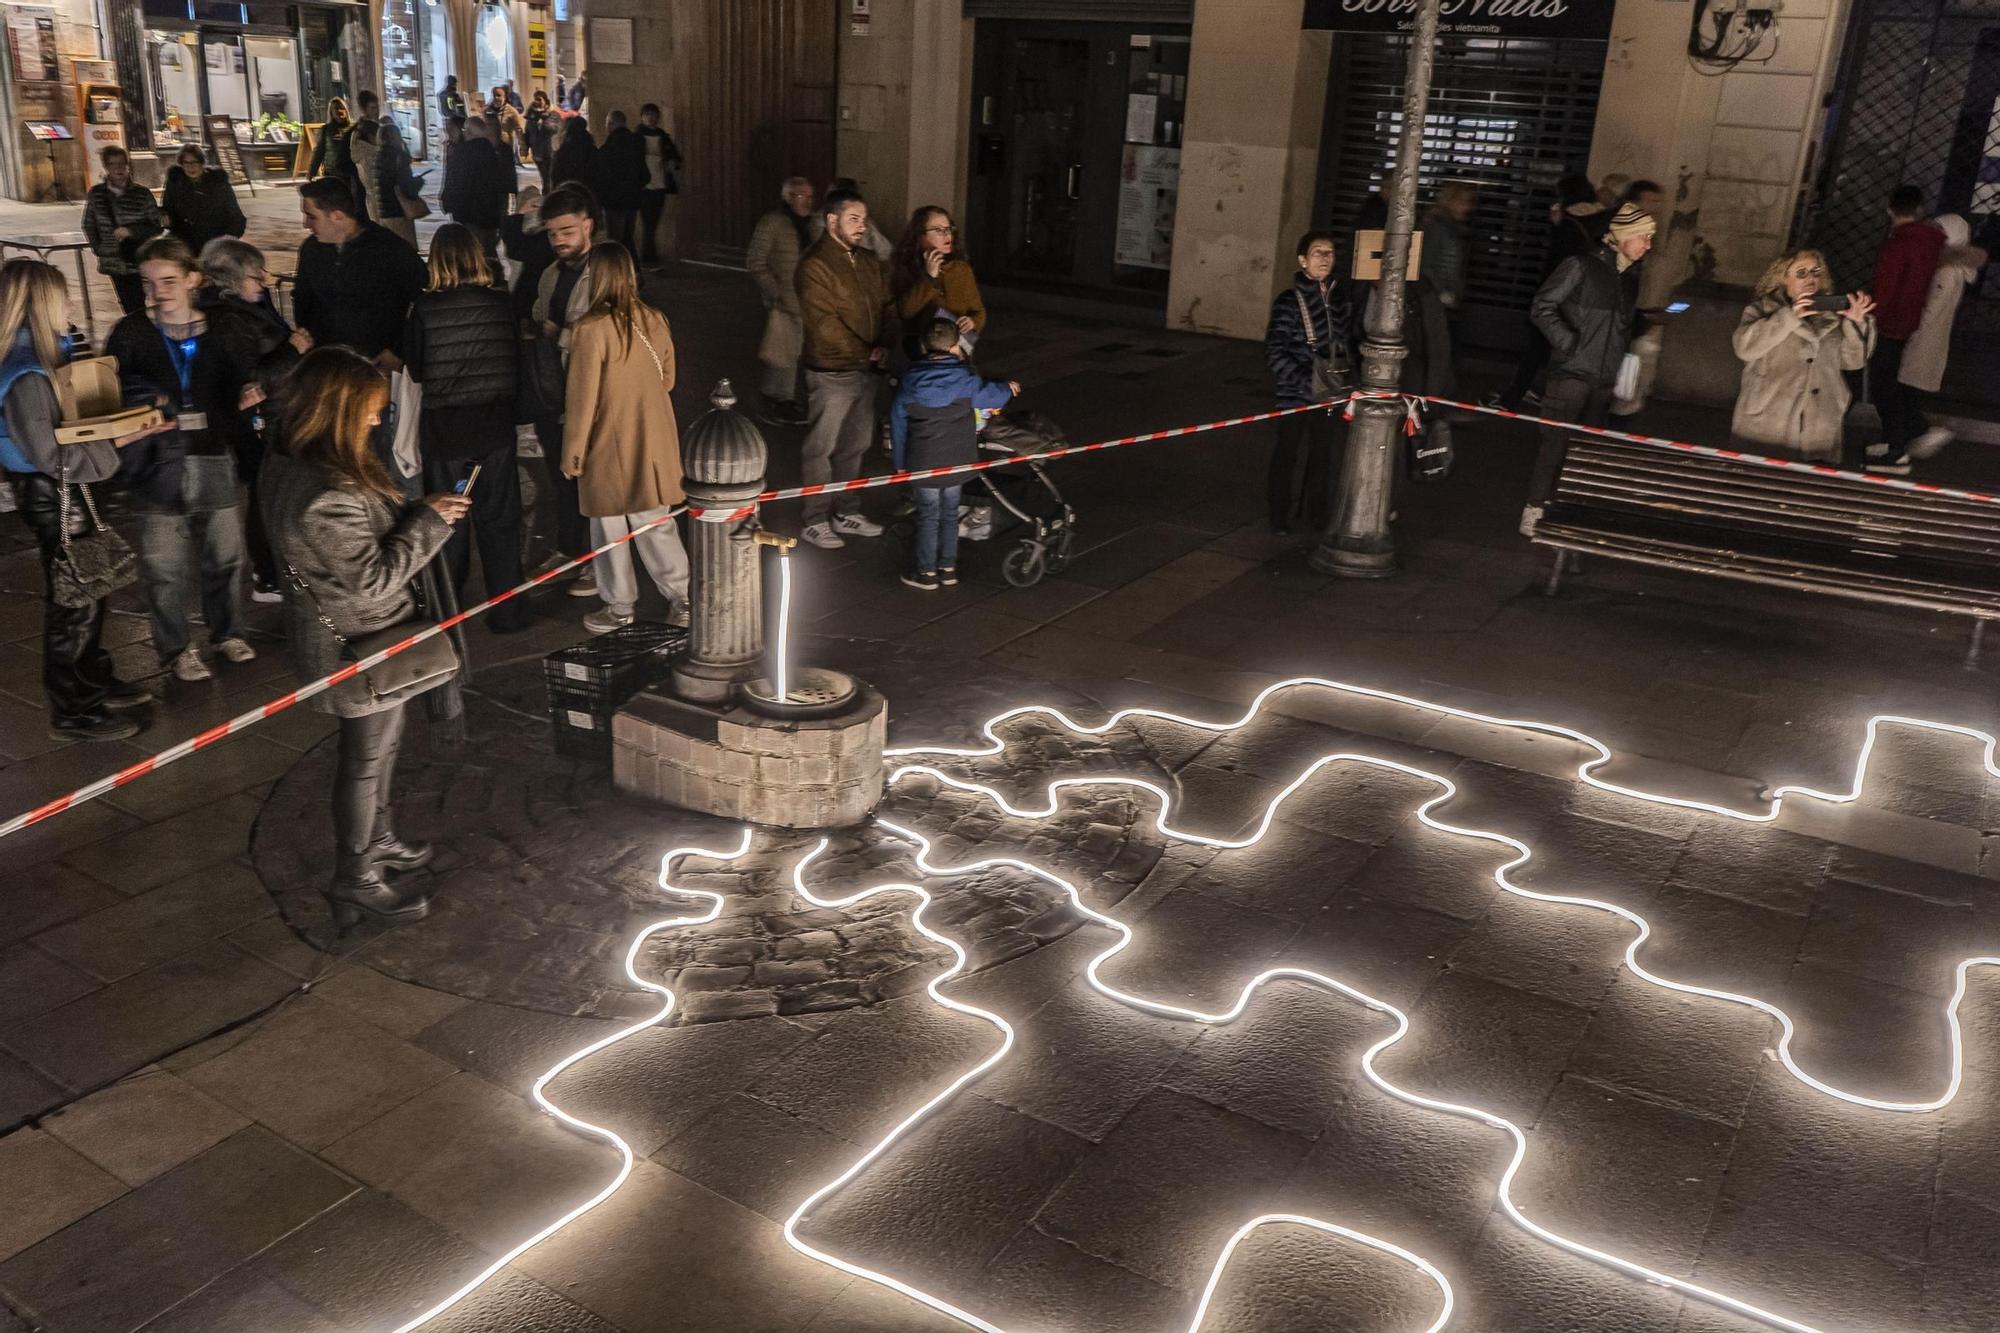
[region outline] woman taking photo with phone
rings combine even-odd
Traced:
[[[1744,310],[1732,344],[1744,368],[1732,422],[1732,439],[1748,450],[1825,461],[1841,459],[1844,420],[1851,397],[1843,372],[1860,370],[1874,346],[1873,302],[1865,291],[1835,297],[1836,285],[1819,250],[1798,250],[1780,258],[1769,267],[1758,284],[1756,298]]]
[[[445,492],[408,505],[368,443],[389,401],[387,382],[369,362],[344,347],[321,347],[307,354],[287,379],[282,396],[284,447],[266,458],[262,480],[266,525],[287,584],[288,624],[296,671],[303,683],[317,680],[368,654],[370,637],[387,630],[417,632],[419,608],[412,586],[426,563],[444,546],[470,501]],[[365,917],[389,924],[418,919],[428,911],[427,897],[389,884],[382,872],[418,869],[430,860],[431,848],[399,839],[391,817],[391,789],[408,701],[369,671],[314,697],[313,704],[339,718],[338,756],[333,795],[336,869],[325,895],[342,930]]]
[[[469,568],[471,547],[476,540],[488,595],[522,583],[521,537],[522,509],[517,466],[515,421],[517,330],[510,297],[495,282],[478,237],[468,228],[451,222],[433,236],[428,263],[429,287],[415,299],[405,327],[401,354],[406,372],[423,386],[419,433],[425,487],[432,491],[455,491],[477,467],[478,482],[463,492],[471,502],[469,534],[461,523],[444,551],[445,564],[456,589],[462,591]],[[526,599],[512,599],[487,614],[488,629],[498,634],[528,628]]]
[[[42,678],[52,737],[88,740],[120,740],[138,733],[138,723],[117,711],[142,706],[149,697],[144,688],[120,681],[100,640],[105,610],[103,597],[78,595],[97,591],[67,579],[59,590],[59,569],[76,542],[64,536],[75,507],[94,517],[87,486],[111,478],[119,468],[118,449],[152,432],[77,445],[59,445],[54,432],[63,419],[54,380],[56,370],[69,359],[61,331],[67,321],[67,287],[59,271],[40,261],[17,257],[0,267],[0,459],[19,514],[38,544],[44,583]]]

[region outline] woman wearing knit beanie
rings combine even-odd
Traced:
[[[1632,339],[1638,285],[1636,267],[1651,248],[1657,225],[1653,217],[1628,203],[1613,215],[1601,245],[1562,261],[1535,295],[1530,318],[1552,347],[1548,382],[1543,394],[1540,415],[1553,421],[1602,426],[1607,419],[1617,373]],[[1544,426],[1521,526],[1530,535],[1550,495],[1566,454],[1569,432],[1559,426]]]

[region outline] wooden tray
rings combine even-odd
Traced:
[[[108,415],[82,418],[62,423],[54,429],[58,444],[75,444],[112,439],[146,428],[163,419],[159,409],[152,406],[139,405]]]

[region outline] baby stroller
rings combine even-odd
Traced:
[[[1070,563],[1074,539],[1074,515],[1042,465],[1032,460],[1033,455],[1064,447],[1068,441],[1047,417],[1027,409],[1009,407],[991,415],[980,432],[979,445],[982,455],[1028,458],[1023,464],[973,474],[966,484],[960,530],[962,541],[981,541],[1010,536],[1015,542],[1002,561],[1002,574],[1008,584],[1022,589],[1037,584],[1048,572],[1060,573]]]

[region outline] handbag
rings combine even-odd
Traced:
[[[406,478],[418,477],[422,471],[420,428],[422,409],[422,384],[406,370],[398,370],[391,375],[391,398],[393,406],[392,456],[401,475]]]
[[[363,672],[356,679],[372,701],[384,708],[399,705],[448,682],[459,670],[459,658],[447,634],[434,634]],[[359,662],[426,629],[435,628],[438,622],[419,617],[351,640],[336,628],[296,569],[288,561],[284,569],[293,587],[312,601],[316,618],[343,649],[349,662]]]
[[[137,561],[134,552],[124,540],[100,522],[88,483],[78,483],[91,524],[90,530],[71,538],[69,485],[65,458],[59,480],[59,517],[62,546],[49,567],[50,597],[59,607],[84,609],[137,581]]]
[[[521,340],[519,353],[515,411],[516,422],[522,424],[558,419],[564,414],[565,374],[559,347],[539,336]]]
[[[1641,358],[1637,353],[1628,351],[1622,358],[1613,386],[1613,398],[1620,402],[1630,402],[1636,399],[1639,389],[1642,366]]]
[[[1409,437],[1409,475],[1412,481],[1429,482],[1443,480],[1450,472],[1455,461],[1455,450],[1450,422],[1443,415],[1437,415],[1414,435]]]
[[[1353,385],[1345,349],[1337,340],[1321,353],[1308,307],[1296,286],[1293,293],[1298,304],[1305,336],[1311,356],[1311,386],[1315,400],[1323,402],[1348,396]]]
[[[398,189],[394,193],[404,217],[413,221],[431,216],[432,210],[428,203],[419,195],[413,195]]]

